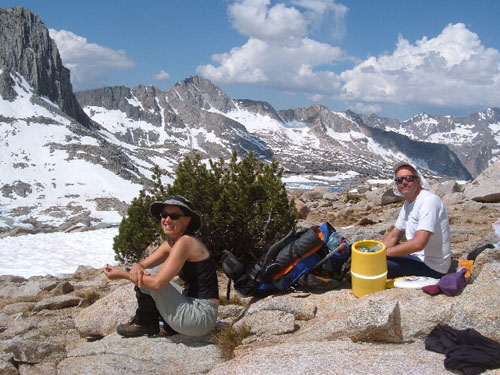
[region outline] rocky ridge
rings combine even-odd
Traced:
[[[37,95],[47,97],[51,101],[57,104],[63,112],[88,128],[93,128],[92,122],[84,112],[76,100],[72,89],[69,70],[63,66],[56,44],[50,37],[47,29],[39,17],[25,8],[19,7],[15,8],[0,8],[0,67],[3,71],[0,77],[2,89],[0,93],[4,100],[15,100],[16,94],[12,87],[12,79],[8,73],[17,73],[26,79],[30,86],[34,88]]]
[[[4,374],[76,374],[91,373],[114,374],[128,371],[140,374],[297,374],[310,373],[333,374],[448,374],[443,365],[444,355],[424,350],[423,340],[436,324],[446,324],[458,329],[473,328],[488,337],[500,342],[500,254],[499,247],[485,250],[477,256],[473,269],[473,281],[457,296],[430,296],[417,289],[388,289],[360,298],[354,297],[348,284],[309,289],[272,295],[262,299],[243,299],[233,294],[230,303],[221,306],[219,317],[221,324],[231,324],[236,328],[246,326],[251,332],[235,350],[233,360],[224,360],[212,337],[190,338],[179,335],[123,339],[115,333],[116,324],[128,321],[135,311],[135,299],[132,285],[122,281],[108,282],[101,270],[80,266],[74,274],[62,279],[49,276],[26,279],[2,275],[0,285],[0,372]],[[380,239],[394,222],[401,203],[391,192],[391,186],[376,186],[360,180],[356,190],[333,192],[319,189],[302,192],[291,192],[303,216],[300,226],[308,226],[328,220],[352,242],[366,238]],[[500,215],[500,202],[497,182],[500,176],[500,163],[495,163],[472,183],[460,185],[453,180],[432,180],[431,188],[440,195],[448,208],[452,233],[453,260],[464,259],[471,250],[479,246],[498,242],[491,225]],[[225,296],[225,279],[221,274],[220,293]],[[488,370],[483,374],[500,374],[500,370]]]
[[[457,157],[447,146],[415,140],[394,132],[385,131],[365,125],[361,117],[352,112],[338,113],[318,104],[304,108],[277,111],[267,103],[249,100],[232,99],[209,81],[199,76],[194,76],[177,83],[170,91],[163,92],[154,87],[139,86],[129,89],[122,87],[98,89],[75,93],[77,98],[87,114],[119,140],[142,148],[145,155],[154,150],[173,151],[177,153],[195,150],[208,158],[228,158],[233,149],[242,154],[252,150],[258,158],[266,160],[277,159],[288,173],[323,173],[355,171],[364,175],[383,176],[387,174],[389,161],[401,158],[416,160],[425,167],[432,166],[433,172],[462,179],[470,179],[471,175],[462,165]],[[116,111],[123,113],[122,126],[113,125],[108,116]]]
[[[375,115],[365,115],[361,116],[364,122],[370,126],[388,131],[393,131],[409,137],[414,140],[420,140],[447,145],[458,157],[472,175],[476,176],[487,167],[492,161],[497,159],[500,152],[500,108],[489,108],[489,109],[463,117],[434,115],[423,113],[401,122],[379,117]]]

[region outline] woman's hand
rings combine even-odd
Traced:
[[[146,271],[144,267],[139,263],[136,263],[131,269],[129,275],[130,279],[133,283],[139,287],[143,287],[143,276],[146,275],[150,275],[150,273]]]
[[[113,267],[107,264],[105,268],[104,267],[104,272],[106,276],[109,280],[128,279],[128,274],[127,272],[115,267]]]

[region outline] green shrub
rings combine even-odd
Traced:
[[[276,161],[268,164],[255,159],[251,153],[238,162],[237,153],[233,152],[232,158],[226,165],[222,159],[215,161],[209,160],[209,167],[201,161],[200,155],[188,156],[177,166],[175,182],[163,189],[160,181],[159,170],[155,169],[155,185],[151,191],[142,190],[138,198],[134,199],[129,209],[127,218],[123,219],[113,247],[119,261],[136,261],[141,258],[144,251],[150,243],[161,239],[161,227],[147,214],[151,201],[162,200],[169,195],[182,195],[190,200],[202,218],[203,226],[197,234],[205,245],[211,250],[213,256],[218,259],[223,250],[228,250],[245,262],[254,262],[268,247],[286,234],[293,227],[297,214],[294,203],[288,201],[286,190],[281,178],[283,172]]]
[[[149,190],[145,189],[141,190],[138,197],[134,198],[129,207],[127,212],[127,216],[121,220],[118,235],[114,237],[113,245],[113,249],[115,253],[115,259],[123,263],[137,263],[143,256],[144,252],[150,244],[161,239],[161,227],[149,214],[149,207],[152,202],[163,199],[165,193],[161,183],[160,169],[155,165],[153,176],[154,186]]]
[[[188,157],[178,165],[175,182],[166,188],[168,195],[182,195],[190,199],[202,217],[203,225],[198,235],[217,260],[223,250],[228,250],[245,262],[254,262],[272,244],[289,232],[293,226],[297,215],[294,203],[288,200],[285,187],[281,179],[283,171],[276,161],[269,164],[258,161],[251,152],[239,162],[235,151],[227,166],[222,160],[209,162],[210,170],[201,161],[199,155]]]

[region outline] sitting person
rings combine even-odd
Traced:
[[[394,194],[405,197],[405,201],[393,229],[386,235],[382,241],[386,246],[387,254],[388,278],[392,278],[404,276],[425,276],[439,278],[448,272],[451,264],[450,229],[447,211],[441,199],[436,195],[428,191],[430,185],[419,172],[416,167],[407,162],[399,162],[394,165]],[[406,235],[406,241],[400,242],[404,235]]]
[[[163,319],[167,334],[179,333],[190,336],[200,336],[209,333],[216,324],[219,303],[218,284],[215,263],[206,247],[192,234],[201,227],[201,218],[195,211],[190,201],[180,196],[170,196],[163,202],[153,202],[150,207],[150,214],[161,223],[162,229],[168,239],[153,253],[143,260],[133,266],[129,272],[107,265],[104,271],[109,280],[127,279],[134,283],[138,304],[135,316],[130,323],[118,325],[117,331],[121,336],[132,337],[159,333],[159,319]],[[184,288],[171,281],[177,274],[185,281]],[[152,274],[145,270],[162,264],[157,274]]]

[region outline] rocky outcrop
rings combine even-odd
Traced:
[[[500,202],[500,161],[491,165],[485,170],[471,183],[466,185],[464,193],[466,198],[479,202],[487,202],[491,203]]]
[[[225,362],[211,335],[195,338],[180,335],[147,337],[125,339],[115,333],[116,325],[129,320],[136,308],[135,294],[131,285],[122,282],[102,283],[102,275],[93,269],[81,270],[78,278],[65,280],[74,286],[74,290],[57,298],[38,293],[39,302],[16,302],[16,292],[11,290],[9,298],[0,300],[0,367],[5,373],[20,374],[29,371],[38,371],[49,374],[116,373],[129,370],[136,373],[189,374],[220,374],[224,373],[253,374],[265,373],[282,374],[297,374],[306,372],[334,374],[341,365],[343,374],[358,374],[362,370],[370,374],[423,373],[444,373],[443,356],[425,350],[423,340],[437,324],[446,324],[458,329],[473,328],[496,341],[500,340],[500,310],[498,305],[500,298],[500,260],[498,249],[488,249],[478,255],[473,274],[475,278],[460,295],[453,297],[427,295],[419,289],[388,289],[359,298],[354,297],[349,284],[319,293],[309,291],[280,294],[220,307],[219,319],[237,329],[248,327],[250,334],[236,350],[235,359]],[[86,308],[84,293],[87,289],[104,296]],[[25,281],[4,278],[0,285],[0,290],[13,285],[20,289]],[[221,279],[221,294],[225,288]],[[80,304],[62,302],[74,300]]]
[[[444,355],[425,350],[424,339],[437,324],[446,324],[457,329],[473,328],[485,336],[500,342],[500,248],[488,248],[478,254],[473,266],[471,281],[459,295],[450,298],[443,294],[431,296],[418,289],[391,288],[356,299],[348,282],[332,284],[322,288],[303,288],[262,298],[241,298],[231,291],[231,303],[220,305],[219,323],[212,335],[196,338],[179,335],[167,336],[162,333],[154,337],[122,338],[115,333],[116,325],[130,320],[137,308],[133,285],[125,281],[107,281],[102,271],[87,267],[79,267],[72,276],[60,280],[51,276],[25,278],[10,276],[0,276],[0,372],[8,374],[41,373],[46,374],[118,373],[131,372],[142,374],[295,374],[308,373],[343,374],[445,374]],[[395,221],[401,203],[373,203],[365,195],[376,188],[361,181],[356,190],[350,189],[333,194],[325,190],[290,193],[309,207],[309,214],[298,225],[307,226],[328,220],[352,242],[367,238],[380,239]],[[445,198],[449,195],[462,194],[462,199],[448,206],[452,233],[452,253],[454,262],[465,258],[472,249],[484,244],[498,242],[490,225],[498,218],[499,203],[476,202],[464,197],[461,189],[448,181],[431,181],[432,188]],[[225,360],[215,338],[220,328],[227,325],[248,330],[249,334],[234,351],[235,359]],[[227,282],[224,275],[220,275],[220,295],[225,295]],[[362,227],[356,223],[369,218]],[[380,186],[382,192],[391,186]],[[497,374],[494,369],[484,374]],[[492,181],[479,180],[488,185]]]
[[[48,30],[39,17],[32,13],[26,8],[20,7],[16,8],[0,8],[0,67],[2,71],[2,98],[12,100],[15,93],[8,88],[14,84],[9,79],[9,73],[18,73],[22,75],[39,96],[45,96],[58,105],[64,113],[75,119],[81,124],[88,128],[93,128],[91,121],[77,102],[72,90],[69,70],[63,66],[56,44],[50,37]]]

